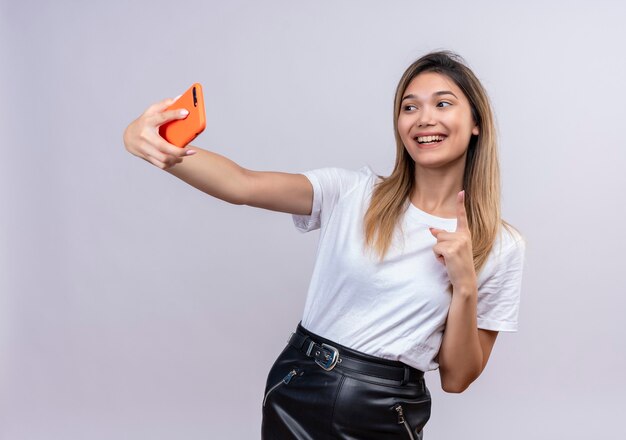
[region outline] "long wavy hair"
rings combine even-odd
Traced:
[[[449,50],[442,50],[428,53],[415,61],[407,68],[400,80],[395,93],[393,122],[396,145],[396,161],[391,175],[387,177],[379,176],[382,180],[375,185],[369,207],[364,217],[365,247],[376,251],[379,257],[379,262],[383,260],[392,242],[396,228],[401,226],[401,220],[410,202],[410,195],[415,184],[415,164],[405,147],[398,132],[398,119],[401,109],[401,101],[404,93],[411,80],[423,72],[435,72],[450,78],[463,92],[469,101],[472,115],[479,128],[479,135],[472,135],[469,142],[463,180],[463,188],[465,192],[465,205],[472,241],[475,273],[479,274],[495,242],[501,226],[519,233],[513,226],[501,218],[500,195],[500,174],[496,130],[494,117],[488,96],[481,83],[459,55]]]

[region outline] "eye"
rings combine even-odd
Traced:
[[[446,101],[441,101],[437,104],[447,104],[452,105],[452,104]]]
[[[411,111],[410,110],[411,107],[415,108],[415,106],[413,105],[407,105],[403,107],[403,110],[407,111]]]

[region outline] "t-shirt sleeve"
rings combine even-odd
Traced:
[[[366,166],[357,171],[334,167],[321,168],[307,171],[301,173],[309,179],[313,188],[313,195],[312,210],[310,215],[302,215],[292,214],[293,221],[296,228],[303,233],[317,229],[324,228],[340,198],[356,186],[360,178],[364,176],[368,166]]]
[[[496,261],[496,268],[494,272],[479,288],[477,306],[477,320],[478,328],[490,330],[514,332],[518,330],[518,320],[522,281],[522,277],[526,244],[524,238],[518,237],[513,244],[504,250]]]

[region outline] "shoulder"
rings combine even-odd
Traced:
[[[509,271],[523,263],[525,257],[526,247],[526,240],[522,233],[507,222],[503,222],[500,227],[500,230],[489,254],[487,261],[485,275],[490,273],[505,272]]]
[[[489,297],[489,301],[496,301],[497,298],[502,298],[510,296],[514,297],[518,294],[525,262],[526,240],[524,236],[518,230],[504,222],[484,265],[478,274],[479,296],[484,298]]]
[[[322,167],[302,172],[311,182],[316,181],[323,188],[336,188],[340,193],[344,194],[375,175],[370,167],[366,165],[358,169],[351,169],[339,167]]]
[[[368,164],[358,169],[351,169],[340,167],[321,167],[301,172],[301,174],[310,175],[315,175],[316,177],[320,177],[337,180],[350,180],[367,178],[374,174],[371,168]]]
[[[508,223],[503,221],[500,228],[500,232],[498,241],[500,242],[501,252],[504,256],[511,253],[524,253],[526,246],[526,240],[520,231]]]
[[[332,167],[326,168],[327,172],[335,174],[338,178],[346,180],[355,181],[359,181],[368,179],[377,176],[369,165],[365,165],[357,169],[352,169],[337,167]]]

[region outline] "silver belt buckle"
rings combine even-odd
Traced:
[[[327,356],[325,361],[320,361],[322,360],[315,359],[315,363],[316,363],[325,370],[329,371],[333,369],[337,363],[339,359],[339,354],[338,350],[334,347],[328,344],[322,343],[321,347],[329,350],[332,352],[332,356]]]

